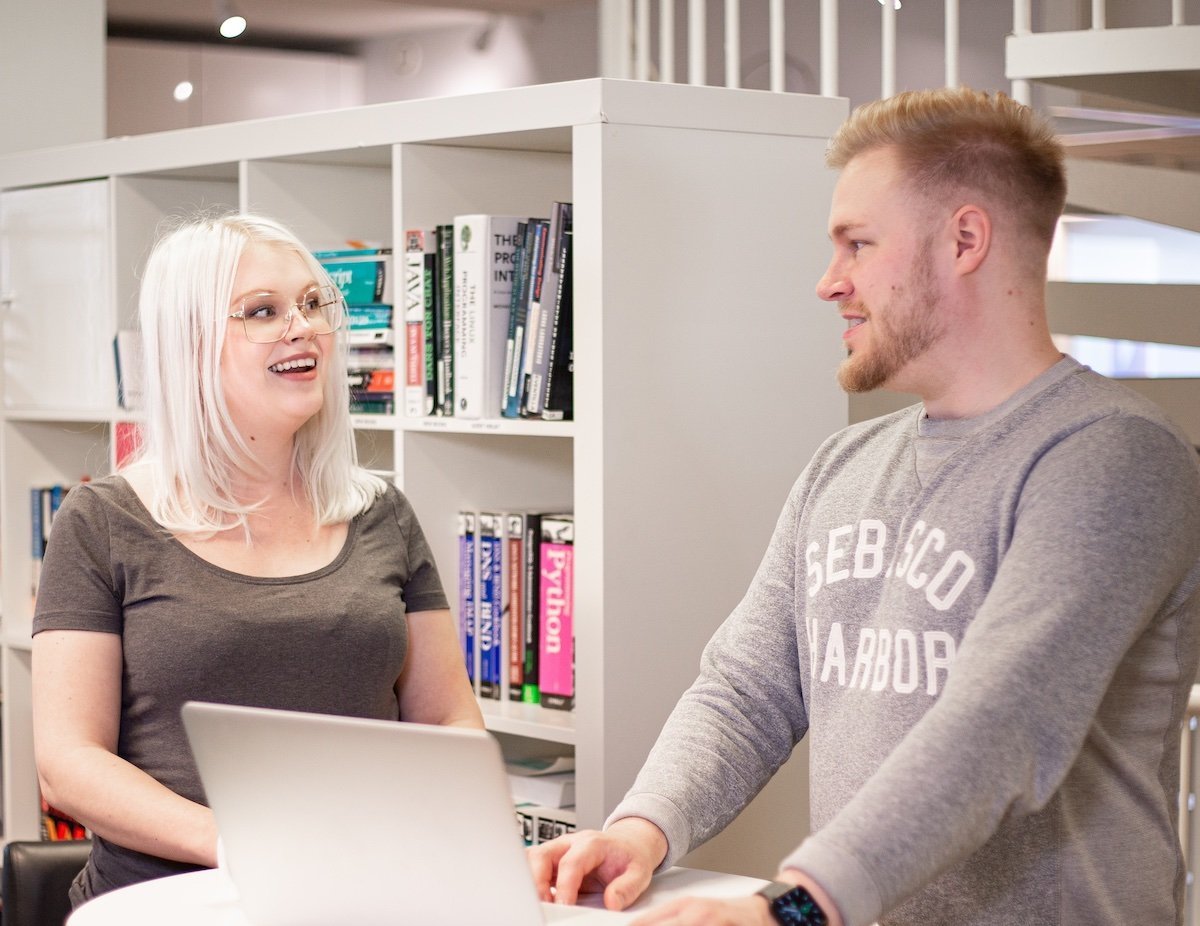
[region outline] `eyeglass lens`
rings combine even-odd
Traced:
[[[240,313],[248,340],[260,343],[270,343],[284,338],[292,323],[292,312],[302,317],[316,334],[326,334],[334,331],[341,325],[342,313],[340,293],[334,287],[317,287],[307,292],[301,301],[293,304],[277,293],[260,293],[243,300]]]

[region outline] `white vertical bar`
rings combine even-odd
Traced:
[[[674,66],[675,43],[674,6],[674,0],[660,0],[659,11],[659,75],[661,81],[670,83],[675,81]]]
[[[1030,35],[1031,31],[1032,15],[1031,9],[1032,0],[1014,0],[1013,7],[1013,35],[1018,36]],[[1012,81],[1010,92],[1013,99],[1018,102],[1027,105],[1032,105],[1032,93],[1030,81],[1022,79],[1016,79]]]
[[[785,26],[783,4],[783,0],[770,0],[769,15],[769,53],[770,89],[775,92],[782,92],[786,91],[785,74]]]
[[[1032,14],[1031,9],[1033,0],[1014,0],[1013,9],[1013,34],[1019,36],[1031,33]]]
[[[630,57],[630,45],[631,41],[630,24],[631,13],[629,0],[600,0],[599,11],[599,32],[601,76],[613,78],[626,79],[631,76],[632,64]]]
[[[688,43],[689,71],[689,84],[702,85],[706,83],[706,43],[705,0],[689,0]]]
[[[1092,9],[1091,26],[1092,29],[1102,30],[1106,28],[1106,4],[1105,0],[1092,0],[1091,9]]]
[[[725,0],[725,85],[729,88],[740,88],[740,7],[739,0]]]
[[[634,75],[637,80],[645,81],[650,79],[650,11],[649,6],[650,0],[635,0],[635,25],[634,29],[635,41],[634,51],[635,61]]]
[[[953,89],[959,85],[959,5],[958,0],[945,0],[945,86]]]
[[[896,12],[893,0],[884,0],[882,7],[881,35],[882,57],[881,98],[885,99],[895,94],[896,78]]]
[[[837,0],[821,0],[820,17],[820,92],[821,96],[838,96],[838,13]]]
[[[1172,0],[1171,11],[1172,9],[1172,25],[1177,26],[1185,24],[1184,11],[1185,4],[1184,0]]]

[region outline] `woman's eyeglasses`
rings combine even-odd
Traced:
[[[254,343],[273,343],[285,338],[295,317],[300,317],[315,334],[328,334],[340,329],[344,319],[343,301],[339,290],[331,286],[318,286],[307,291],[299,302],[291,303],[284,297],[276,293],[257,293],[242,299],[240,309],[228,316],[241,320],[248,340]]]

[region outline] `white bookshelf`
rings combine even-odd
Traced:
[[[834,176],[822,166],[826,140],[846,113],[845,101],[798,95],[595,79],[469,96],[414,101],[154,134],[0,157],[0,192],[97,184],[108,209],[102,301],[68,357],[53,337],[29,346],[24,362],[72,382],[111,375],[113,328],[132,317],[138,270],[162,220],[179,211],[218,204],[270,214],[295,228],[313,249],[365,237],[396,248],[407,227],[428,226],[468,211],[543,215],[556,198],[575,202],[575,419],[572,423],[358,416],[355,421],[363,463],[396,479],[413,502],[453,598],[456,554],[455,514],[459,509],[572,509],[576,518],[577,708],[569,713],[505,702],[484,703],[486,723],[513,749],[574,750],[577,762],[577,815],[581,826],[597,826],[626,790],[679,694],[694,677],[702,645],[745,592],[789,488],[820,441],[847,421],[847,402],[832,376],[840,357],[839,318],[812,293],[829,252],[824,227]],[[37,834],[37,800],[29,720],[29,486],[108,472],[115,397],[79,391],[71,400],[39,406],[5,404],[0,429],[4,837],[29,838]],[[68,329],[74,306],[31,304],[18,291],[5,304],[5,330],[36,313]],[[759,849],[772,863],[804,833],[792,828],[780,836],[765,827]],[[78,267],[62,265],[73,289],[94,286]],[[807,808],[791,794],[788,814],[807,820]]]

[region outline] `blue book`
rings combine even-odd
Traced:
[[[503,651],[501,640],[502,628],[503,568],[503,517],[498,513],[480,513],[478,525],[478,599],[477,603],[478,625],[478,646],[480,658],[480,697],[499,699],[501,695]]]
[[[459,620],[460,640],[463,649],[468,676],[474,685],[478,676],[476,670],[476,533],[477,517],[475,513],[464,511],[458,515],[459,570]]]

